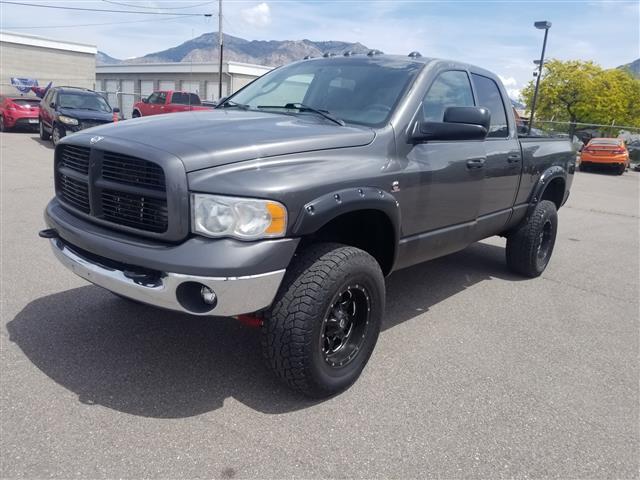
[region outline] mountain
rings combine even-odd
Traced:
[[[337,41],[324,41],[298,40],[270,41],[248,40],[224,34],[224,56],[226,60],[272,66],[282,65],[302,59],[306,56],[321,56],[325,53],[332,53],[341,54],[349,50],[355,53],[367,53],[370,49],[362,44]],[[169,49],[126,60],[117,60],[99,51],[97,59],[97,64],[130,63],[192,62],[212,62],[218,60],[218,37],[217,33],[207,33]]]
[[[617,68],[623,69],[626,69],[630,71],[634,77],[639,78],[640,78],[640,58],[635,60],[630,63],[623,65]]]
[[[101,51],[98,51],[96,58],[96,63],[99,65],[109,65],[122,63],[122,61],[113,57],[112,57],[105,53]]]

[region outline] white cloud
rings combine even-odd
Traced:
[[[502,75],[498,75],[504,86],[510,98],[516,100],[520,98],[521,89],[517,80],[512,76],[507,77]]]
[[[505,87],[505,88],[517,86],[517,82],[515,78],[513,77],[505,77],[501,75],[498,75],[500,79]]]
[[[253,7],[244,9],[240,12],[244,21],[250,25],[260,27],[265,27],[271,23],[271,11],[269,5],[264,2]]]

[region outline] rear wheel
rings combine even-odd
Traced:
[[[50,139],[50,135],[45,129],[42,120],[40,120],[39,123],[39,135],[40,139],[45,141]]]
[[[624,165],[619,166],[617,170],[617,174],[619,175],[623,175],[625,173],[626,169],[626,165],[622,164]]]
[[[551,257],[555,243],[557,231],[557,211],[554,203],[546,199],[537,204],[532,214],[528,217],[511,233],[507,237],[506,256],[507,264],[512,271],[531,278],[541,275],[547,266]]]
[[[7,127],[5,125],[3,116],[0,116],[0,132],[4,132],[7,131]]]
[[[583,172],[587,172],[589,168],[588,167],[587,165],[581,164],[580,167],[580,171]]]
[[[262,329],[263,352],[269,365],[276,375],[292,388],[308,396],[319,398],[326,397],[344,390],[356,381],[370,357],[378,337],[384,309],[384,278],[377,261],[367,253],[357,248],[334,244],[316,244],[294,257],[271,309],[266,313]]]

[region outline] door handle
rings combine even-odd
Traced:
[[[521,158],[519,154],[510,154],[507,159],[508,163],[519,163]]]
[[[468,160],[466,164],[468,169],[476,169],[483,168],[486,160],[483,158],[475,158],[477,159],[472,159]]]

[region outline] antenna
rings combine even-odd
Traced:
[[[218,99],[222,98],[222,81],[223,59],[223,28],[222,5],[222,0],[219,0],[219,13],[218,11],[219,23],[218,33],[219,41],[219,70],[218,74],[219,78],[218,87]]]

